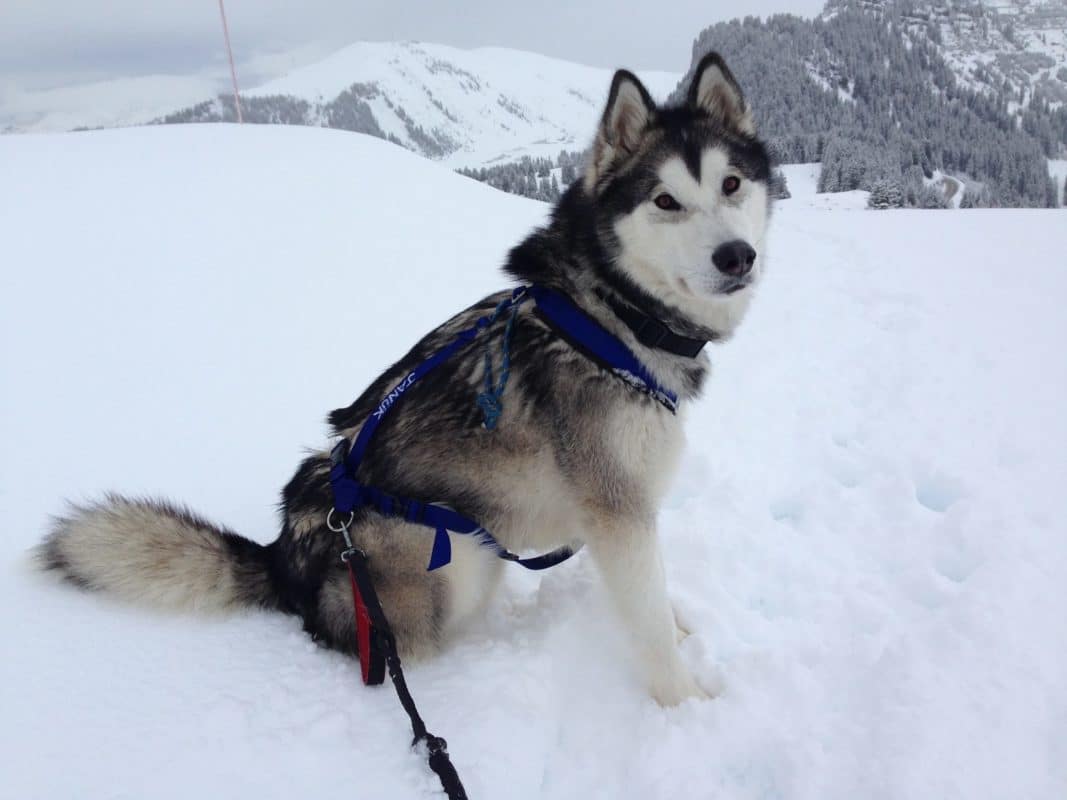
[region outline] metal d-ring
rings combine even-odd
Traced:
[[[364,561],[367,559],[366,553],[362,549],[352,546],[341,552],[340,559],[342,562],[347,564],[352,557],[357,554],[362,557]]]
[[[350,511],[348,520],[343,523],[335,522],[333,518],[336,509],[332,507],[328,513],[326,523],[328,528],[335,533],[343,533],[347,535],[347,530],[351,525],[354,520],[354,511]]]
[[[326,525],[331,531],[342,534],[345,542],[346,548],[341,555],[341,561],[347,563],[349,559],[353,554],[363,552],[354,546],[352,539],[349,532],[349,528],[354,520],[354,511],[350,511],[348,520],[342,523],[334,520],[335,507],[328,512]]]

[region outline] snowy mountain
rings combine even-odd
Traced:
[[[712,49],[723,51],[752,102],[759,126],[783,163],[825,163],[820,188],[825,191],[875,190],[908,206],[1055,206],[1064,194],[1057,166],[1067,155],[1067,0],[1000,0],[986,6],[976,0],[831,0],[815,20],[783,15],[719,23],[696,35],[693,59]],[[574,168],[591,135],[612,72],[499,47],[470,50],[416,42],[362,42],[242,94],[246,121],[331,127],[382,137],[506,190],[544,199],[551,198]],[[154,118],[159,123],[235,121],[232,96],[225,94]],[[656,96],[678,95],[680,75],[648,72],[642,76]],[[97,109],[91,117],[101,125],[148,121],[151,117],[124,106],[109,114]],[[78,117],[54,113],[45,117],[50,125]],[[189,87],[176,82],[169,90],[187,92]],[[54,102],[71,102],[60,92]]]
[[[1067,0],[910,0],[906,2],[863,0],[867,8],[897,11],[905,34],[913,40],[930,42],[952,71],[959,85],[1002,102],[1017,124],[1042,140],[1049,156],[1067,155]]]
[[[1067,0],[955,0],[951,2],[917,2],[913,1],[903,16],[909,36],[931,40],[963,86],[987,93],[1015,95],[1013,110],[1018,111],[1031,105],[1035,98],[1042,99],[1057,108],[1067,102]]]
[[[455,167],[485,166],[529,156],[555,158],[561,150],[582,150],[588,145],[613,72],[521,51],[501,48],[460,49],[443,45],[413,42],[358,43],[242,95],[245,120],[334,127],[378,136]],[[220,94],[219,98],[164,116],[162,122],[201,122],[235,120],[232,97]],[[641,76],[654,94],[663,97],[677,85],[679,74],[648,71]]]
[[[1066,227],[1060,211],[979,210],[950,214],[812,209],[815,169],[788,168],[794,196],[773,215],[766,280],[737,338],[710,351],[716,367],[705,397],[688,409],[688,449],[659,519],[672,601],[688,630],[682,655],[702,682],[724,687],[718,699],[664,711],[646,698],[588,553],[542,575],[509,571],[487,618],[431,662],[408,665],[407,678],[430,729],[444,736],[471,797],[534,800],[939,798],[1061,800],[1067,780],[1067,562],[1063,476],[1067,471],[1067,362],[1063,359]],[[441,798],[391,690],[363,688],[352,660],[314,646],[294,618],[258,611],[208,618],[153,614],[57,584],[24,568],[25,554],[66,498],[87,499],[109,489],[172,497],[264,543],[275,536],[277,494],[307,447],[325,444],[324,411],[345,404],[426,330],[506,282],[498,270],[508,248],[545,216],[548,207],[493,190],[370,136],[307,128],[215,125],[0,137],[6,192],[0,193],[0,234],[7,266],[0,278],[0,412],[3,446],[0,462],[0,637],[3,641],[0,734],[4,798],[353,798]]]

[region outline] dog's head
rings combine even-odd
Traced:
[[[583,190],[596,208],[598,237],[611,265],[649,295],[675,307],[695,323],[728,335],[739,321],[763,269],[766,226],[768,221],[770,164],[766,150],[756,136],[751,114],[738,84],[719,54],[705,55],[696,69],[683,104],[658,108],[641,82],[629,71],[616,72],[583,180]]]

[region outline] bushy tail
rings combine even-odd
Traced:
[[[61,572],[68,580],[86,589],[99,590],[128,601],[158,608],[213,611],[251,605],[278,608],[278,596],[270,576],[268,548],[211,524],[187,510],[159,501],[133,500],[110,494],[101,502],[87,506],[74,506],[67,515],[56,519],[45,541],[38,547],[36,555],[42,568]]]

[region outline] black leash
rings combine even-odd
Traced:
[[[445,739],[428,732],[406,684],[393,633],[382,608],[367,567],[367,556],[363,551],[353,546],[345,524],[343,528],[347,548],[340,557],[348,567],[355,599],[357,630],[360,648],[359,656],[364,665],[364,679],[368,686],[384,682],[382,660],[387,668],[398,697],[410,720],[414,736],[412,747],[425,743],[429,766],[439,778],[443,789],[449,800],[467,800],[467,795],[460,779],[450,760]]]

